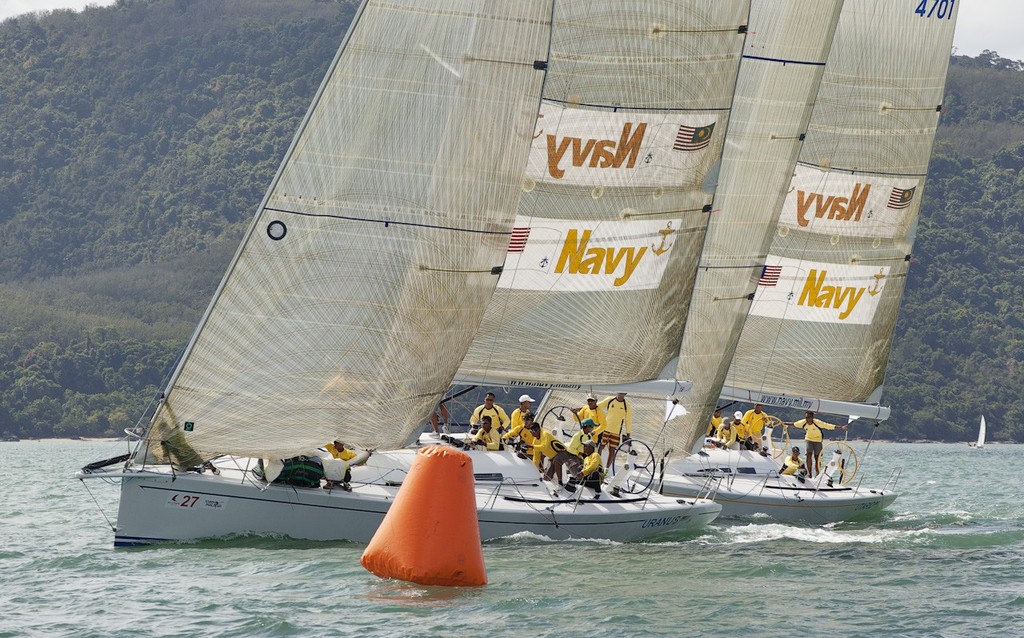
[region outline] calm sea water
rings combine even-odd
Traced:
[[[892,467],[901,466],[900,497],[882,519],[871,522],[811,529],[756,521],[717,522],[700,534],[654,543],[553,542],[531,536],[509,538],[483,546],[489,584],[479,588],[435,588],[378,579],[360,567],[361,544],[246,539],[117,551],[102,512],[114,520],[118,489],[93,480],[85,487],[72,474],[82,464],[124,452],[126,446],[107,442],[24,441],[0,444],[0,636],[188,636],[502,636],[525,637],[603,635],[638,636],[748,635],[881,636],[1015,636],[1024,634],[1024,501],[1016,478],[1024,469],[1024,445],[991,445],[980,451],[961,445],[873,443],[861,466],[866,485],[882,486]]]

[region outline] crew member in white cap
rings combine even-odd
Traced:
[[[509,418],[505,411],[499,406],[495,404],[495,394],[492,392],[487,392],[484,403],[476,408],[473,413],[470,420],[471,426],[476,427],[480,426],[483,415],[488,415],[492,417],[492,426],[495,426],[500,434],[509,427]]]
[[[523,426],[523,418],[526,414],[531,413],[531,405],[534,400],[528,394],[524,394],[519,397],[519,407],[511,413],[511,420],[510,431],[522,430]]]
[[[728,449],[737,449],[737,430],[743,415],[743,412],[735,412],[734,419],[724,421],[717,431],[716,436],[719,446]]]

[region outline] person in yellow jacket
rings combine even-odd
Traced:
[[[796,427],[805,430],[805,450],[808,474],[812,478],[821,471],[820,462],[820,457],[823,447],[823,429],[830,430],[847,430],[849,425],[842,425],[838,426],[815,419],[813,411],[806,411],[804,419],[794,422],[783,422],[784,427]]]
[[[587,419],[591,419],[596,425],[591,435],[600,450],[600,445],[603,433],[607,430],[607,419],[604,410],[598,406],[597,399],[592,395],[588,395],[586,400],[587,405],[573,411],[581,422]]]
[[[711,419],[707,430],[705,434],[705,438],[717,436],[717,432],[723,421],[722,408],[716,406],[716,408]]]
[[[516,429],[517,427],[521,429],[523,424],[523,416],[526,414],[531,413],[531,405],[534,401],[529,395],[525,394],[519,397],[520,406],[511,413],[510,418],[510,422],[509,431]]]
[[[360,454],[347,446],[340,440],[337,439],[323,447],[330,454],[332,458],[347,462],[357,458]],[[351,465],[361,465],[365,463],[373,451],[369,450],[364,453],[365,458],[355,463],[344,466],[344,473],[342,477],[342,490],[351,491],[350,483],[351,481]],[[333,482],[328,478],[327,487],[332,487],[337,479],[336,475]]]
[[[742,414],[737,412],[732,421],[724,421],[717,431],[715,436],[718,440],[718,446],[729,449],[737,449],[738,425],[741,420]]]
[[[741,439],[747,443],[747,449],[756,450],[760,449],[760,443],[763,432],[765,428],[770,422],[770,416],[763,411],[763,407],[761,403],[756,403],[753,409],[747,411],[742,418]]]
[[[502,435],[502,440],[507,443],[519,443],[516,447],[518,454],[522,457],[529,459],[533,459],[533,445],[535,441],[533,434],[530,428],[533,424],[533,417],[532,413],[527,413],[523,415],[523,421],[519,426],[513,427],[507,432]]]
[[[493,392],[488,392],[485,396],[484,403],[475,409],[470,419],[471,426],[479,426],[484,415],[488,415],[492,417],[492,426],[496,427],[499,433],[505,431],[510,424],[510,420],[504,409],[495,404],[495,396]]]
[[[482,418],[481,428],[476,433],[471,440],[471,444],[475,446],[484,446],[487,451],[497,451],[503,449],[501,442],[501,437],[497,430],[492,425],[492,418],[488,415],[484,415]]]
[[[580,462],[579,458],[569,453],[565,445],[550,432],[542,429],[538,423],[534,422],[531,426],[531,431],[534,438],[533,453],[534,464],[543,472],[544,479],[551,480],[557,476],[558,484],[563,486],[562,471],[563,464],[568,466],[570,476],[578,472]],[[547,469],[542,465],[545,458],[548,462]]]
[[[632,413],[631,408],[626,401],[626,392],[619,392],[614,396],[610,396],[598,402],[597,406],[604,410],[606,414],[607,429],[604,433],[603,439],[609,450],[609,458],[613,455],[621,441],[625,441],[631,439],[631,429]]]
[[[603,482],[605,474],[605,470],[600,455],[597,451],[597,445],[592,441],[588,441],[584,443],[584,455],[580,481],[581,485],[595,491],[595,499],[599,499],[601,494],[601,486]]]
[[[781,474],[786,475],[796,475],[804,466],[802,459],[800,457],[800,447],[793,447],[790,456],[784,458],[780,471]],[[802,476],[799,476],[799,480],[803,481]]]
[[[585,418],[581,424],[581,429],[574,434],[567,447],[568,452],[578,457],[583,457],[584,445],[586,441],[593,441],[592,434],[596,426],[595,422],[589,418]]]

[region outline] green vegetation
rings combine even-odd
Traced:
[[[357,3],[350,0],[122,0],[112,7],[13,18],[0,24],[0,271],[0,433],[32,438],[59,435],[116,435],[133,424],[158,391],[203,311],[349,24]]]
[[[355,0],[121,0],[112,7],[20,17],[0,23],[0,407],[0,430],[23,437],[116,435],[133,425],[159,390],[210,297],[242,233],[257,206],[355,11]],[[1024,442],[1024,404],[1017,401],[1024,387],[1024,322],[1019,309],[1024,277],[1024,65],[987,52],[977,57],[954,56],[945,105],[904,305],[897,328],[884,398],[894,414],[877,435],[886,438],[972,440],[981,414],[986,413],[992,439]],[[866,436],[868,426],[856,423],[853,434]]]

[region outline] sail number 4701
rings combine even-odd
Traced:
[[[955,0],[921,0],[914,12],[925,18],[952,19]]]

